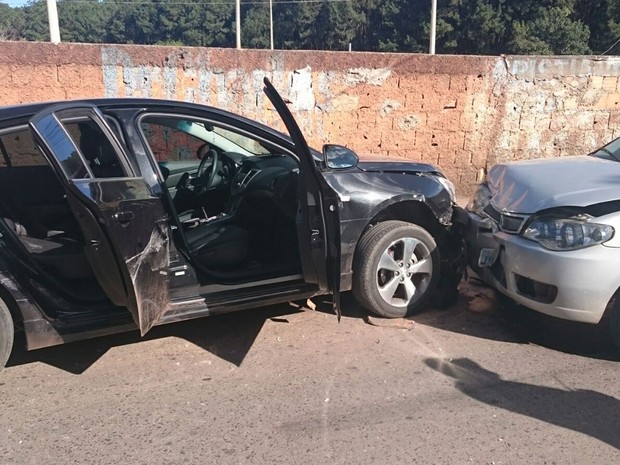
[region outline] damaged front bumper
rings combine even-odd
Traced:
[[[599,245],[577,250],[557,252],[545,249],[538,244],[518,235],[501,231],[490,218],[483,218],[469,211],[469,222],[466,235],[469,265],[486,282],[518,303],[534,310],[551,316],[569,320],[595,324],[599,322],[615,291],[620,278],[620,272],[611,269],[610,264],[617,263],[620,258],[620,250]]]
[[[441,259],[441,271],[439,284],[432,301],[433,307],[446,307],[453,304],[458,299],[459,285],[461,280],[465,272],[467,264],[467,247],[465,241],[465,233],[469,220],[467,213],[462,207],[454,206],[451,219],[451,225],[440,242],[439,247]]]

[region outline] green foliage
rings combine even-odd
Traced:
[[[590,29],[590,36],[589,47],[595,53],[602,53],[617,40],[617,35],[614,35],[609,25],[610,19],[608,11],[611,2],[608,0],[576,0],[574,9],[575,17],[582,21]]]
[[[539,16],[533,20],[514,22],[513,37],[509,45],[513,53],[520,54],[531,54],[548,55],[553,54],[564,55],[569,54],[576,55],[589,53],[588,43],[590,31],[582,22],[571,20],[570,15],[571,11],[565,7],[551,7],[549,8],[541,8]]]
[[[580,54],[604,51],[620,37],[620,0],[438,0],[436,47],[437,53],[474,54]],[[347,50],[350,43],[355,51],[413,52],[427,53],[429,44],[431,0],[326,0],[316,2],[273,0],[273,28],[275,49]],[[62,41],[98,43],[161,44],[218,47],[235,47],[235,0],[57,0]],[[0,39],[49,41],[46,4],[44,0],[32,0],[28,5],[14,9],[0,3]],[[270,48],[269,0],[242,0],[242,47],[247,48]]]
[[[242,19],[242,36],[241,40],[243,48],[270,48],[270,39],[269,12],[268,3],[263,4],[252,4],[244,12]]]
[[[24,25],[24,18],[20,10],[12,8],[3,3],[0,3],[0,40],[16,40],[22,37],[22,32]]]

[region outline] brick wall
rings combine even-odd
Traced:
[[[488,167],[497,161],[545,156],[558,156],[584,153],[620,134],[620,87],[620,57],[488,57],[369,53],[246,50],[136,46],[0,42],[0,104],[85,97],[120,96],[167,98],[192,101],[221,107],[281,128],[281,123],[262,92],[262,76],[268,76],[280,92],[291,101],[291,107],[312,146],[319,147],[327,141],[346,144],[362,155],[399,159],[423,160],[439,165],[457,185],[460,195],[468,194]]]

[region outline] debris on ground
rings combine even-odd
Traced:
[[[403,318],[393,319],[388,319],[375,317],[368,315],[365,318],[366,323],[375,326],[380,327],[402,329],[411,330],[415,327],[415,322],[411,320]]]
[[[316,309],[316,305],[311,299],[307,299],[305,302],[299,301],[290,301],[288,302],[290,306],[297,309],[301,311],[315,311]]]
[[[468,310],[474,313],[491,313],[500,307],[497,291],[487,285],[477,277],[470,277],[461,289],[461,293],[464,295],[468,302],[467,307]]]

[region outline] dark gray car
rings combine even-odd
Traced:
[[[462,228],[468,216],[456,206],[453,186],[436,167],[419,163],[361,162],[353,152],[342,146],[326,145],[321,153],[309,148],[291,113],[267,79],[264,89],[286,124],[290,137],[256,122],[215,108],[181,102],[135,99],[111,99],[0,108],[0,367],[8,360],[15,330],[23,330],[29,350],[135,328],[145,334],[153,325],[332,293],[335,311],[339,314],[339,294],[350,289],[367,309],[386,317],[407,316],[423,308],[432,297],[445,302],[454,297],[463,266]]]

